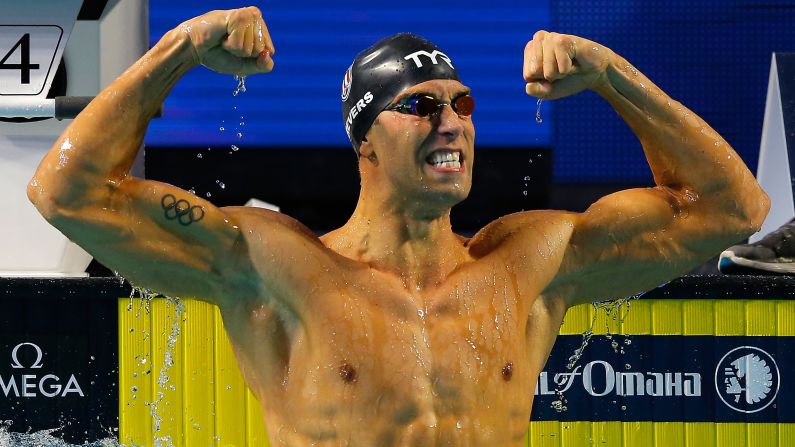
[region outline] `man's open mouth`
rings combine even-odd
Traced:
[[[437,169],[456,171],[461,169],[463,159],[461,151],[457,150],[441,149],[433,152],[426,157],[426,162],[433,167]]]

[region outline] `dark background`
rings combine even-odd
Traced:
[[[118,426],[118,304],[115,298],[129,294],[129,287],[122,285],[114,278],[94,280],[83,279],[58,279],[0,278],[0,299],[7,311],[0,313],[0,376],[8,387],[13,376],[20,396],[16,397],[10,388],[8,396],[0,389],[0,421],[9,420],[8,432],[25,433],[58,428],[52,435],[69,442],[80,442],[117,436],[111,429]],[[55,392],[48,386],[57,383],[61,385],[61,393],[73,373],[85,396],[70,392],[63,397],[44,397],[38,387],[40,379],[47,374],[54,374],[61,380],[45,382],[45,392]],[[29,368],[35,360],[35,351],[28,346],[18,350],[18,359],[23,368],[13,368],[11,354],[15,346],[24,342],[37,344],[43,352],[41,368]],[[28,389],[37,397],[22,397],[22,375],[35,375],[36,389]]]

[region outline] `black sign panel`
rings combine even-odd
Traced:
[[[569,359],[582,342],[582,336],[560,336],[557,341],[536,386],[532,420],[589,421],[674,421],[697,422],[765,422],[790,423],[795,421],[795,337],[681,336],[644,336],[594,336],[582,357],[571,369],[567,368]]]
[[[103,287],[107,282],[94,282],[85,280],[29,280],[3,281],[2,308],[0,315],[0,420],[11,420],[8,431],[23,433],[58,428],[53,434],[68,442],[81,443],[108,438],[118,426],[118,400],[117,369],[118,329],[117,300]]]

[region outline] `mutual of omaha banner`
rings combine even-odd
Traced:
[[[770,422],[774,423],[795,422],[795,337],[735,336],[665,336],[653,335],[593,337],[579,360],[569,369],[570,358],[581,345],[583,337],[570,335],[559,337],[536,385],[532,420],[597,421]]]

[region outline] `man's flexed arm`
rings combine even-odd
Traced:
[[[218,253],[230,252],[239,238],[239,231],[232,218],[208,202],[170,185],[138,179],[129,175],[129,171],[143,140],[148,123],[178,79],[191,68],[201,63],[216,71],[243,75],[269,71],[274,66],[270,56],[275,51],[259,12],[255,7],[231,11],[214,11],[186,22],[168,33],[144,56],[97,96],[63,133],[43,160],[28,187],[28,196],[45,218],[107,265],[150,287],[174,293],[173,283],[181,279],[186,284],[195,283],[202,278],[201,270],[212,270]]]
[[[561,98],[589,88],[608,101],[629,125],[640,141],[657,185],[653,188],[622,191],[600,199],[584,213],[573,217],[573,231],[559,274],[548,290],[565,296],[570,304],[601,298],[610,298],[651,288],[666,280],[686,272],[728,246],[758,230],[768,210],[769,200],[743,162],[725,140],[697,115],[667,95],[628,62],[608,48],[583,38],[540,31],[526,47],[524,72],[527,93],[540,98]]]

